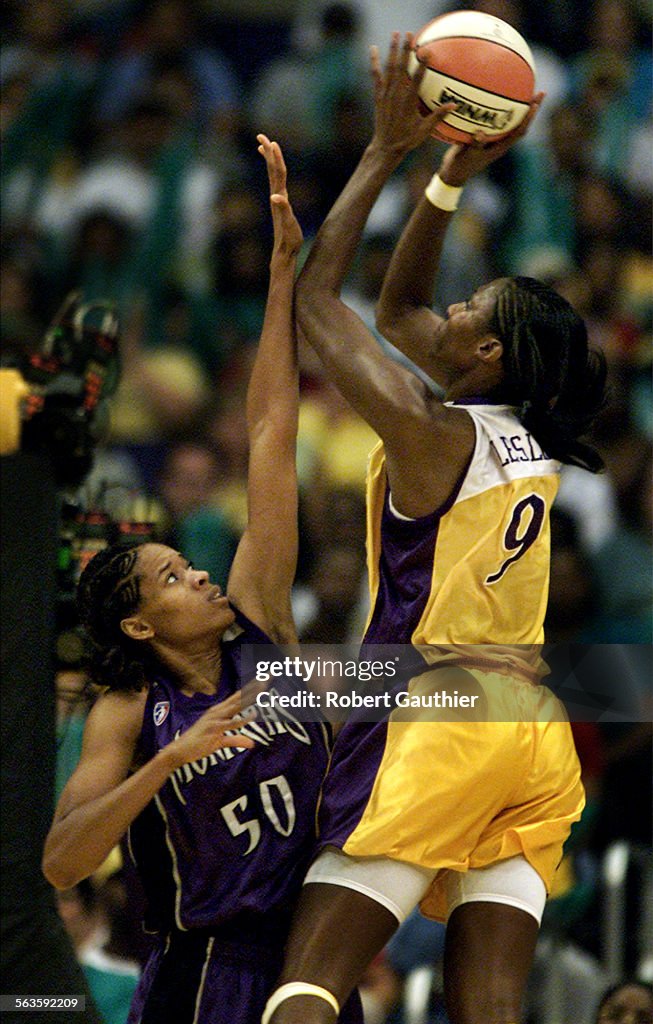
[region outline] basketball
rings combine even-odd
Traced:
[[[419,97],[427,113],[445,103],[456,102],[459,108],[448,114],[433,133],[444,141],[468,143],[479,130],[496,140],[506,135],[519,125],[528,112],[535,88],[535,70],[532,55],[524,38],[509,24],[491,15],[473,11],[460,11],[441,16],[429,22],[415,35],[409,65],[409,73],[414,76],[422,64],[427,69],[419,87]]]

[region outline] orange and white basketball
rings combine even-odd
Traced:
[[[421,64],[427,67],[419,88],[420,98],[428,112],[445,103],[456,102],[459,106],[438,125],[435,135],[449,142],[468,142],[480,130],[493,139],[501,138],[518,126],[527,114],[535,90],[535,70],[532,55],[524,38],[509,24],[491,15],[473,11],[461,11],[443,15],[429,22],[414,37],[408,72],[414,76]]]

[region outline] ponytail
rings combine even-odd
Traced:
[[[603,460],[594,447],[579,439],[587,433],[605,402],[606,364],[603,353],[589,349],[586,328],[582,319],[560,295],[534,279],[518,277],[509,280],[499,294],[491,325],[504,346],[505,391],[507,400],[516,406],[518,418],[549,456],[567,464],[576,465],[595,473],[604,469]]]
[[[138,608],[140,601],[140,577],[136,571],[138,550],[143,541],[131,541],[114,545],[96,554],[84,569],[78,585],[77,600],[80,619],[93,645],[89,668],[92,683],[115,690],[142,690],[157,663],[146,642],[134,640],[125,635],[120,625],[122,619],[134,613]]]
[[[115,690],[141,691],[147,683],[145,653],[138,648],[146,645],[142,642],[134,641],[126,637],[122,642],[112,646],[95,645],[89,662],[88,673],[93,684]]]

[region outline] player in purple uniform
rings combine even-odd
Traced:
[[[231,568],[226,596],[179,553],[163,545],[115,546],[93,557],[78,585],[81,617],[98,649],[96,679],[108,686],[88,717],[80,763],[62,794],[45,847],[42,867],[56,888],[68,888],[96,870],[127,831],[148,900],[146,926],[158,934],[157,945],[145,969],[128,1020],[133,1024],[251,1024],[259,1018],[278,973],[290,916],[314,844],[316,803],[328,758],[328,735],[322,722],[302,724],[289,714],[262,710],[256,718],[241,712],[247,670],[242,660],[244,645],[294,642],[296,637],[289,599],[297,555],[297,488],[295,458],[299,386],[291,305],[296,260],[303,236],[287,199],[285,166],[279,146],[260,134],[258,140],[269,174],[274,240],[266,315],[247,398],[249,440],[248,523]],[[356,996],[341,1017],[352,1024],[361,1020]]]

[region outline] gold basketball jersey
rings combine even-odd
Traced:
[[[365,636],[365,643],[462,644],[540,644],[543,640],[543,624],[548,598],[550,550],[549,512],[558,489],[560,464],[546,455],[509,406],[469,403],[448,403],[465,409],[474,422],[476,435],[474,451],[461,484],[441,509],[417,519],[406,519],[393,509],[387,481],[383,443],[378,444],[370,455],[367,489],[367,543],[371,606]]]

